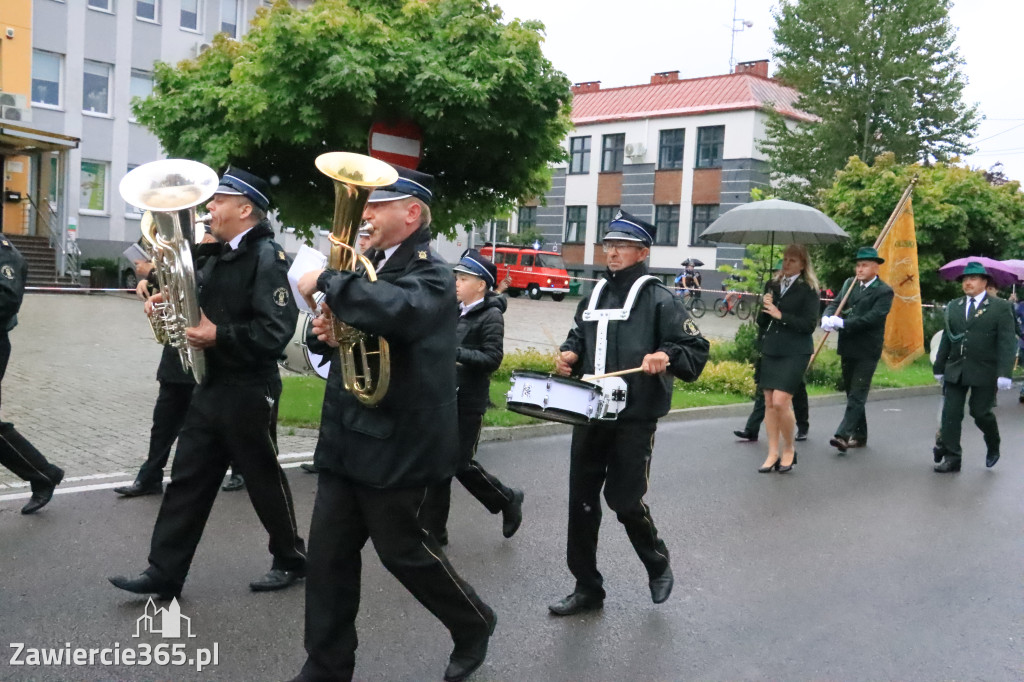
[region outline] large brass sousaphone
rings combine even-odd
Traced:
[[[198,162],[178,159],[167,159],[147,163],[132,170],[121,181],[118,189],[125,202],[148,211],[141,224],[143,236],[153,254],[153,262],[163,301],[155,305],[150,319],[156,340],[177,348],[184,369],[192,372],[197,382],[202,382],[205,374],[204,351],[190,347],[185,334],[185,328],[198,326],[201,319],[191,247],[194,243],[195,207],[215,194],[219,179],[214,170]]]
[[[371,283],[377,280],[376,271],[372,263],[355,249],[365,205],[373,189],[395,183],[398,178],[397,171],[385,162],[362,155],[344,152],[332,152],[320,155],[314,162],[318,169],[334,181],[335,191],[335,208],[330,238],[331,244],[328,265],[331,269],[353,271],[358,264],[362,264]],[[379,403],[387,393],[390,380],[390,364],[389,347],[385,339],[356,329],[335,318],[333,324],[335,337],[339,344],[341,374],[345,390],[350,392],[364,405],[373,406]]]

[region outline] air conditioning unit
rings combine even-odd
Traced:
[[[5,92],[0,92],[0,106],[5,106],[24,108],[28,108],[29,104],[26,96],[22,94],[18,94]]]
[[[212,47],[210,43],[201,42],[197,42],[193,47],[193,56],[197,57]]]
[[[640,143],[629,143],[625,145],[625,155],[634,160],[642,159],[646,152],[646,148],[644,144]]]
[[[28,107],[6,106],[0,106],[0,119],[12,122],[32,122],[32,110]]]

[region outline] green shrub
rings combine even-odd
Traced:
[[[744,363],[732,361],[722,361],[714,363],[709,362],[705,367],[699,379],[692,383],[677,382],[676,386],[677,390],[704,392],[720,392],[743,395],[748,397],[753,396],[756,387],[753,380],[753,371],[751,366]]]
[[[757,358],[759,352],[757,346],[758,327],[754,321],[748,321],[740,325],[734,338],[735,346],[735,354],[732,359],[738,362],[744,362],[753,365]]]
[[[945,322],[945,308],[935,304],[934,308],[923,308],[923,321],[925,348],[927,354],[931,350],[930,346],[931,340],[935,333],[943,329]]]
[[[114,273],[118,272],[118,265],[117,261],[111,258],[90,258],[83,261],[81,267],[84,269],[92,271],[95,270],[102,270],[109,273]]]
[[[806,383],[817,385],[833,390],[842,390],[842,375],[840,358],[834,349],[828,348],[822,348],[810,370],[805,375]]]
[[[542,372],[554,372],[555,366],[555,354],[549,351],[541,351],[529,346],[529,348],[505,354],[501,365],[491,378],[495,379],[508,380],[514,370],[528,370]]]

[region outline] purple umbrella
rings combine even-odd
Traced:
[[[1024,281],[1024,260],[1012,259],[1002,261],[1004,265],[1012,269],[1018,276],[1018,281]]]
[[[939,269],[939,275],[948,280],[954,280],[960,276],[969,262],[974,262],[982,264],[998,287],[1010,286],[1018,281],[1017,269],[1012,265],[1005,262],[985,257],[966,257],[951,261]]]

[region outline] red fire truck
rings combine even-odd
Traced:
[[[508,244],[495,244],[487,243],[479,249],[483,255],[493,261],[497,268],[499,281],[507,275],[511,275],[511,283],[508,291],[509,295],[514,297],[525,291],[530,298],[535,300],[540,299],[542,293],[549,293],[554,301],[561,301],[569,291],[569,276],[561,256],[555,252]]]

